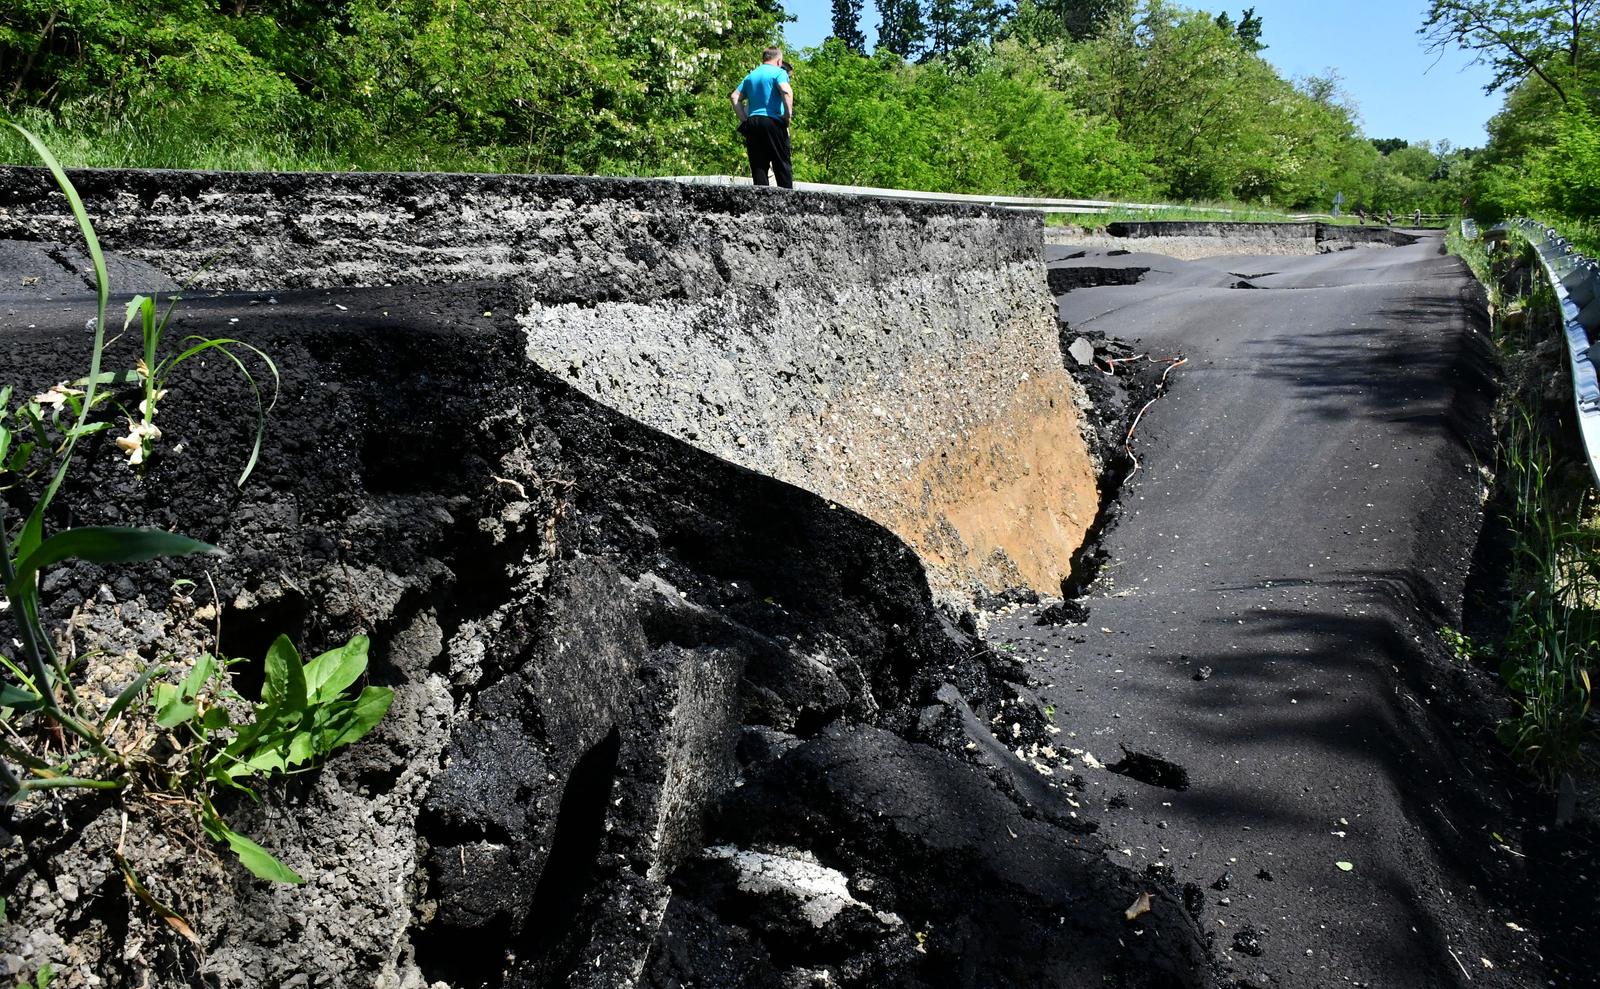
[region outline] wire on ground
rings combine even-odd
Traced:
[[[1133,451],[1132,442],[1136,429],[1149,409],[1165,394],[1169,386],[1171,372],[1188,363],[1187,357],[1176,356],[1168,358],[1157,358],[1141,354],[1136,357],[1113,360],[1109,359],[1105,362],[1111,370],[1102,373],[1114,374],[1116,365],[1145,359],[1151,363],[1166,364],[1158,383],[1155,393],[1145,404],[1134,418],[1125,435],[1124,442],[1124,451],[1134,464],[1129,476],[1141,469],[1142,463]]]

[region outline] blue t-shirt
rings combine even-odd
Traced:
[[[768,116],[775,119],[782,119],[785,115],[783,95],[778,86],[789,83],[789,75],[779,66],[762,64],[748,74],[740,84],[740,91],[747,104],[747,116]]]

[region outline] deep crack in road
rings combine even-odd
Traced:
[[[1089,592],[1087,625],[1041,627],[1027,607],[996,619],[988,637],[1026,660],[1062,730],[1060,741],[1111,765],[1128,750],[1162,757],[1188,772],[1182,791],[1105,771],[1085,770],[1091,786],[1082,795],[1122,863],[1138,870],[1163,862],[1204,892],[1203,926],[1242,985],[1521,986],[1549,977],[1532,933],[1540,925],[1511,905],[1525,868],[1507,801],[1513,775],[1492,746],[1491,676],[1455,665],[1438,641],[1437,628],[1456,618],[1480,525],[1493,386],[1481,305],[1469,271],[1431,236],[1415,246],[1297,258],[1217,258],[1189,263],[1145,254],[1052,261],[1052,266],[1150,266],[1138,284],[1075,289],[1058,298],[1068,343],[1079,326],[1189,359],[1170,392],[1145,417],[1135,443],[1144,467],[1121,490],[1120,516],[1103,541],[1110,559]],[[1251,272],[1251,291],[1237,290],[1238,272]]]

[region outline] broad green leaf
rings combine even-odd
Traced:
[[[265,658],[265,674],[262,695],[262,706],[257,718],[263,725],[298,724],[305,711],[307,699],[305,672],[299,654],[287,636],[280,635],[272,644]]]
[[[322,654],[305,665],[308,704],[314,706],[334,700],[361,676],[368,664],[369,639],[358,634],[345,644]]]
[[[161,728],[170,729],[189,721],[193,718],[196,712],[195,704],[181,700],[175,700],[157,709],[157,723]]]
[[[393,689],[369,686],[363,690],[356,700],[344,725],[322,750],[322,754],[326,754],[338,748],[356,741],[368,734],[386,714],[393,701]]]
[[[295,733],[290,737],[285,758],[285,768],[301,765],[320,753],[315,750],[312,733],[305,731]]]
[[[248,838],[227,828],[224,833],[224,839],[247,869],[253,874],[261,879],[289,884],[301,884],[305,881],[301,876],[275,858],[263,848]]]
[[[304,883],[303,878],[280,862],[257,843],[230,828],[216,813],[209,800],[203,800],[202,825],[212,839],[225,842],[250,872],[262,879],[293,884]]]
[[[17,445],[11,452],[9,459],[5,461],[5,470],[16,472],[20,471],[31,457],[37,446],[32,442],[25,442]]]
[[[230,762],[223,762],[219,758],[215,758],[207,765],[205,774],[207,778],[220,785],[250,797],[252,801],[257,800],[256,794],[247,786],[239,782],[235,775],[230,769],[238,764]],[[246,772],[238,775],[246,776],[253,775],[253,772]]]
[[[219,705],[207,709],[201,720],[202,727],[209,731],[216,731],[228,726],[230,719],[227,710]]]
[[[182,697],[192,700],[197,697],[200,691],[205,685],[216,674],[218,667],[215,659],[211,654],[207,653],[200,656],[182,683]]]
[[[281,745],[275,745],[268,747],[264,747],[241,762],[237,775],[248,774],[254,772],[264,774],[285,769],[287,765]]]
[[[97,526],[71,529],[58,533],[26,553],[7,589],[7,594],[15,594],[30,583],[36,573],[48,566],[69,558],[75,558],[97,563],[135,562],[158,558],[220,552],[215,546],[187,537],[158,530],[123,527]],[[24,528],[24,540],[28,540],[28,527]]]

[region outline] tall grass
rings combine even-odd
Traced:
[[[1542,224],[1559,230],[1569,241],[1576,250],[1592,258],[1600,258],[1600,222],[1592,218],[1585,219],[1542,213],[1536,213],[1531,217]]]
[[[1500,726],[1500,737],[1510,750],[1546,784],[1554,784],[1580,761],[1592,696],[1590,671],[1600,653],[1600,520],[1587,464],[1577,456],[1566,381],[1564,347],[1550,345],[1560,319],[1551,288],[1539,280],[1526,298],[1495,309],[1494,336],[1507,370],[1499,480],[1501,498],[1511,539],[1511,557],[1507,582],[1510,604],[1505,637],[1499,648],[1502,676],[1517,698],[1517,712]],[[1467,259],[1476,269],[1489,258],[1480,246]],[[1553,379],[1562,382],[1556,391],[1548,388]]]
[[[1510,497],[1508,519],[1513,535],[1513,556],[1509,581],[1512,601],[1507,635],[1501,650],[1503,679],[1518,694],[1518,713],[1501,726],[1502,741],[1546,782],[1552,782],[1578,762],[1592,696],[1590,674],[1600,643],[1600,529],[1585,516],[1586,494],[1563,489],[1550,439],[1533,415],[1523,411],[1513,417],[1501,467]]]
[[[1197,221],[1204,222],[1291,222],[1294,218],[1288,213],[1235,204],[1198,204],[1174,205],[1157,209],[1142,209],[1127,207],[1114,207],[1101,214],[1046,213],[1046,225],[1073,225],[1092,230],[1104,229],[1109,223],[1122,222]]]
[[[1231,202],[1175,204],[1154,209],[1142,209],[1130,207],[1116,207],[1099,214],[1046,213],[1046,224],[1050,226],[1073,225],[1098,231],[1113,222],[1187,221],[1212,222],[1265,222],[1270,223],[1301,222],[1310,219],[1334,225],[1357,226],[1360,222],[1357,217],[1347,214],[1339,215],[1294,213]],[[1396,215],[1396,226],[1410,227],[1410,216]],[[1377,227],[1383,224],[1369,217],[1366,225]]]
[[[1492,264],[1485,241],[1480,238],[1468,238],[1462,235],[1460,222],[1447,224],[1445,242],[1447,251],[1461,258],[1485,289],[1492,309],[1497,309],[1501,304],[1501,291],[1492,269]]]
[[[108,113],[91,104],[68,108],[55,114],[25,108],[16,120],[39,136],[68,168],[165,168],[234,171],[414,171],[481,172],[500,171],[505,164],[490,153],[476,153],[456,147],[435,146],[413,134],[387,141],[359,128],[346,135],[326,128],[311,131],[291,115],[270,116],[233,114],[225,107],[181,103],[128,113]],[[10,131],[0,135],[0,164],[35,164],[27,143]]]

